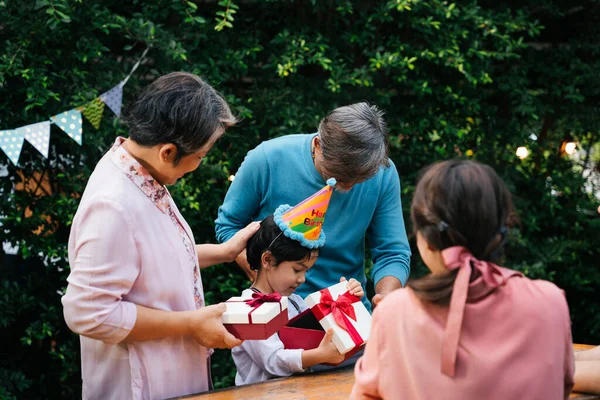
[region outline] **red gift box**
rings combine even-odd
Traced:
[[[313,313],[311,309],[307,309],[292,319],[283,327],[279,331],[279,336],[284,345],[284,349],[299,349],[310,350],[318,347],[325,335],[325,331]],[[364,348],[364,345],[357,347],[346,353],[343,362],[351,357],[359,351]],[[325,364],[328,365],[340,365],[338,364]]]
[[[277,293],[267,295],[254,293],[250,299],[246,298],[236,297],[230,299],[225,303],[228,308],[226,312],[222,315],[222,320],[223,324],[228,331],[238,338],[244,340],[265,340],[274,334],[288,322],[287,297],[281,296]]]

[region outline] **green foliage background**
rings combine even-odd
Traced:
[[[314,132],[321,117],[337,106],[367,100],[386,110],[391,138],[391,154],[401,176],[406,221],[418,170],[433,161],[457,156],[471,157],[494,166],[513,190],[522,225],[513,231],[504,265],[524,271],[529,277],[550,279],[566,291],[572,314],[574,341],[599,343],[600,325],[600,220],[596,211],[599,202],[584,190],[585,177],[598,161],[589,150],[599,141],[598,114],[600,58],[600,3],[596,0],[581,1],[551,0],[494,1],[390,0],[386,1],[302,0],[236,1],[101,0],[0,0],[0,130],[37,122],[84,103],[120,82],[146,47],[151,46],[147,60],[124,88],[126,105],[141,87],[163,74],[179,69],[199,74],[224,93],[243,122],[224,137],[199,170],[181,180],[172,191],[181,210],[195,232],[197,243],[214,242],[214,217],[228,187],[227,177],[235,172],[247,151],[268,138],[299,132]],[[84,145],[80,147],[53,125],[49,159],[45,160],[27,144],[17,169],[0,156],[7,169],[0,181],[0,241],[19,246],[18,254],[3,256],[0,295],[0,398],[80,398],[79,341],[64,325],[60,301],[69,270],[66,249],[70,223],[91,170],[116,136],[128,133],[107,107],[99,131],[84,122]],[[239,292],[248,283],[234,265],[222,265],[202,272],[208,302],[217,302]],[[218,387],[231,385],[234,370],[227,351],[218,351],[213,358],[213,376]],[[19,170],[30,185],[40,172],[49,180],[48,196],[35,196],[31,190],[12,190],[21,180]],[[560,154],[560,145],[571,136],[588,155],[575,162]],[[424,272],[413,241],[413,277]],[[514,156],[517,146],[527,146],[531,155],[523,161]],[[41,225],[42,234],[32,234]]]

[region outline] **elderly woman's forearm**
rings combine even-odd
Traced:
[[[233,254],[228,247],[224,244],[204,244],[200,245],[196,245],[196,250],[200,267],[201,269],[218,264],[229,262],[233,262],[238,254]]]
[[[106,306],[99,308],[97,303],[89,307],[83,302],[70,302],[68,297],[65,302],[64,313],[66,323],[72,331],[80,335],[107,343],[117,344],[115,343],[156,339],[171,336],[179,336],[188,334],[189,324],[189,312],[182,312],[166,311],[147,308],[130,302],[120,301],[114,306]]]
[[[133,328],[123,342],[142,341],[174,336],[181,336],[189,334],[189,324],[191,313],[190,311],[170,311],[158,310],[136,305],[137,312],[137,316],[135,324]]]

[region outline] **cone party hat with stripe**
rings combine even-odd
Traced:
[[[327,181],[326,186],[311,196],[295,206],[283,205],[279,206],[274,213],[274,220],[285,236],[298,241],[304,246],[310,248],[315,248],[322,247],[325,243],[325,235],[322,231],[324,220],[329,204],[330,199],[336,183],[336,179],[332,178]]]

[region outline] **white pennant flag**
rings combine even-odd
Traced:
[[[4,130],[0,132],[0,147],[8,157],[12,163],[16,166],[18,162],[24,140],[24,135],[16,130]]]
[[[120,117],[121,112],[122,102],[123,89],[124,81],[122,81],[116,86],[99,96],[102,101],[112,110],[117,117]]]
[[[49,144],[50,138],[50,121],[46,121],[38,123],[29,125],[17,129],[16,131],[23,133],[25,139],[30,143],[46,158],[48,157]]]

